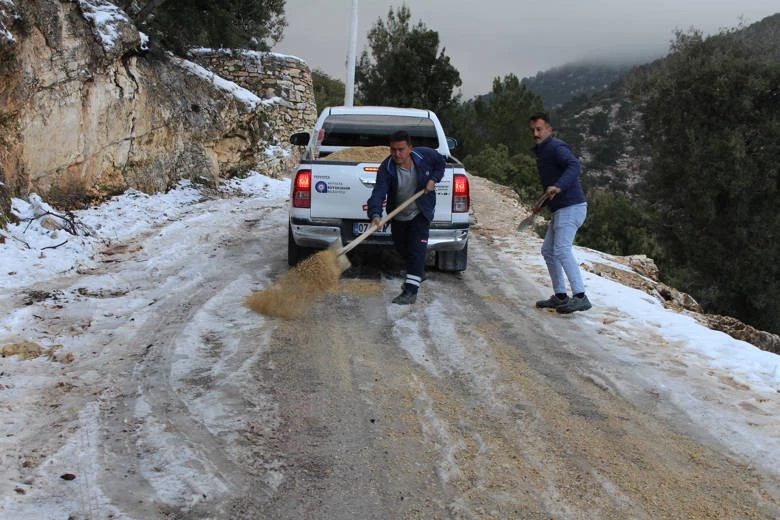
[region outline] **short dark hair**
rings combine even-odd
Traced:
[[[534,122],[538,120],[542,120],[549,125],[550,123],[550,119],[547,113],[543,112],[537,112],[533,114],[529,117],[529,122]]]
[[[390,135],[389,141],[390,143],[403,141],[410,145],[412,144],[410,134],[405,130],[397,130]]]

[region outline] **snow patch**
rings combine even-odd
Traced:
[[[100,36],[103,48],[108,51],[114,48],[119,37],[117,27],[123,25],[134,25],[131,21],[121,9],[111,3],[107,0],[79,0],[79,4],[84,18],[92,24],[96,29],[99,36]]]

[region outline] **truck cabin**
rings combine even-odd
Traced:
[[[434,121],[428,118],[379,114],[375,116],[363,114],[332,114],[326,118],[320,131],[323,140],[319,143],[319,158],[323,157],[342,148],[355,147],[389,146],[389,135],[402,128],[410,134],[413,146],[423,146],[435,149],[439,148],[439,141]],[[296,144],[308,143],[309,137],[307,132],[291,136],[291,143]]]

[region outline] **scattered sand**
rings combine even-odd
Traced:
[[[3,356],[17,356],[18,359],[25,360],[32,360],[45,354],[44,349],[36,343],[28,341],[22,341],[17,343],[10,343],[3,346],[0,350],[0,354]]]
[[[31,360],[46,355],[50,361],[56,361],[65,364],[69,364],[75,360],[75,355],[71,352],[64,352],[61,344],[55,345],[48,349],[43,348],[38,344],[34,342],[24,340],[19,342],[5,344],[0,350],[0,356],[5,357],[15,356],[20,360]]]
[[[261,314],[288,319],[297,318],[307,311],[315,300],[338,286],[341,270],[336,258],[336,252],[331,250],[323,250],[306,259],[290,270],[270,288],[252,294],[245,299],[244,305],[253,311]]]
[[[343,293],[346,293],[353,296],[375,296],[380,295],[384,292],[385,286],[380,282],[360,280],[350,280],[342,284],[341,288]]]

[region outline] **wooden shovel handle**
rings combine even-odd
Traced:
[[[532,208],[532,213],[536,214],[540,211],[544,203],[548,198],[548,195],[546,191],[535,203]]]
[[[343,255],[358,245],[374,232],[382,228],[386,222],[390,220],[414,201],[426,192],[424,190],[420,190],[393,210],[393,211],[382,218],[377,226],[371,226],[364,232],[339,250],[337,252],[337,256]]]

